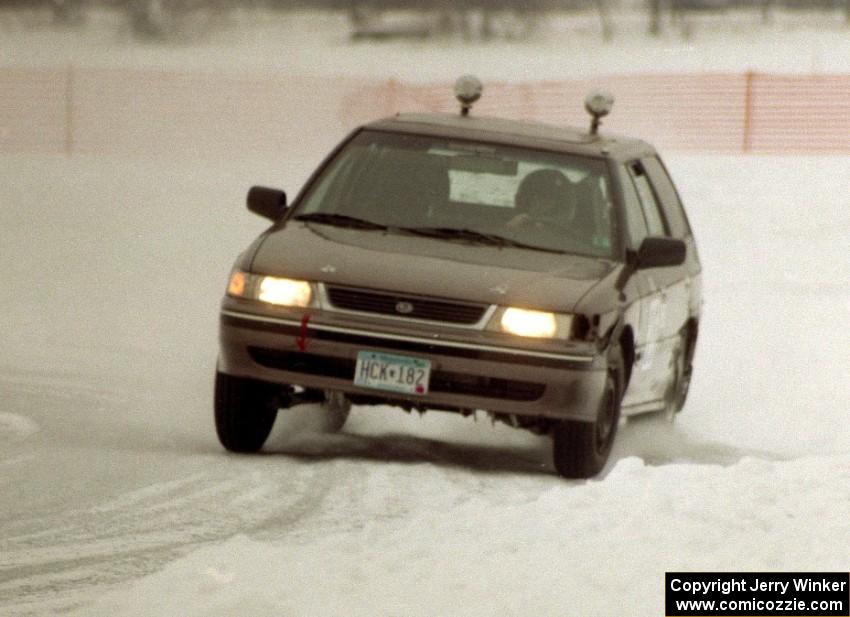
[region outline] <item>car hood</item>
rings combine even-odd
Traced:
[[[591,288],[614,269],[615,262],[593,258],[508,247],[497,247],[378,231],[351,229],[291,221],[284,226],[271,229],[259,244],[253,256],[250,268],[253,272],[322,282],[487,303],[517,305],[548,310],[571,311]]]

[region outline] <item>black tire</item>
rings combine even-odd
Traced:
[[[693,371],[692,362],[694,341],[688,337],[684,337],[678,360],[677,361],[677,370],[675,391],[674,398],[674,405],[676,414],[684,408],[688,395]]]
[[[661,412],[668,422],[674,422],[676,415],[684,408],[689,389],[692,369],[689,364],[688,338],[683,335],[673,357],[672,364],[673,377],[665,396],[665,407]]]
[[[620,407],[624,385],[624,362],[622,350],[617,344],[609,354],[609,368],[607,372],[604,394],[595,422],[562,421],[556,424],[553,430],[553,457],[555,468],[561,476],[571,479],[583,479],[593,477],[603,469],[609,457],[617,430],[620,416]]]
[[[229,451],[244,453],[259,451],[269,436],[278,411],[273,403],[274,386],[263,382],[230,376],[223,373],[216,372],[214,410],[216,431],[221,444]]]

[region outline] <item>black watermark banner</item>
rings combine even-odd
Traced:
[[[812,572],[790,573],[763,572],[669,572],[665,576],[665,617],[691,617],[714,616],[741,617],[798,617],[850,617],[850,573]]]

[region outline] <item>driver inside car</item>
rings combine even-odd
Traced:
[[[507,228],[521,228],[530,226],[540,228],[553,224],[563,227],[569,225],[575,216],[576,198],[574,184],[561,172],[554,169],[540,169],[529,174],[522,180],[515,196],[515,209],[517,213],[507,223]]]

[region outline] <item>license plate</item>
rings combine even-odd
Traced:
[[[420,395],[427,394],[430,374],[430,360],[375,352],[361,351],[358,353],[355,371],[354,384],[360,386],[403,393]]]

